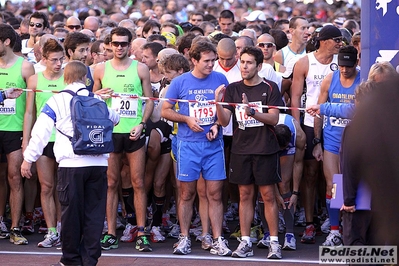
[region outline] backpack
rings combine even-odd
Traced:
[[[112,137],[113,127],[114,127],[113,123],[109,118],[109,111],[105,102],[95,98],[93,93],[90,91],[88,96],[78,95],[77,93],[82,90],[86,90],[86,88],[81,88],[76,93],[70,90],[66,90],[60,91],[72,94],[72,99],[70,103],[71,117],[74,132],[73,136],[69,136],[57,129],[60,133],[69,138],[72,144],[74,153],[78,155],[99,155],[113,152],[114,148]]]

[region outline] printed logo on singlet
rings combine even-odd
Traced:
[[[330,65],[330,69],[333,71],[338,70],[338,67],[337,63],[331,63]]]
[[[124,78],[126,76],[124,75],[117,75],[116,78]]]

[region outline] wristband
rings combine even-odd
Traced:
[[[300,195],[300,192],[296,191],[292,191],[292,194],[298,196]]]
[[[1,91],[2,96],[3,100],[7,99],[5,91]]]

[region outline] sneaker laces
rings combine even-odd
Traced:
[[[158,228],[160,227],[154,226],[152,228],[152,233],[156,236],[162,238],[163,236],[161,233],[160,229]]]
[[[271,242],[270,245],[269,250],[270,248],[270,252],[275,253],[280,253],[281,251],[281,245],[277,242]]]
[[[8,231],[7,227],[3,221],[2,221],[0,223],[0,230],[3,232],[8,232]],[[1,219],[2,220],[2,217]]]
[[[131,230],[135,227],[129,223],[128,223],[125,228],[123,232],[123,236],[130,236],[131,232]]]
[[[286,234],[286,238],[287,242],[289,242],[290,243],[292,238],[294,237],[293,234]]]
[[[243,251],[244,251],[246,246],[249,244],[244,240],[239,239],[241,238],[237,238],[237,239],[240,243],[238,247],[236,248]]]
[[[188,237],[185,236],[181,234],[179,235],[179,239],[178,243],[177,248],[180,248],[190,244],[192,244],[187,241],[189,240]]]

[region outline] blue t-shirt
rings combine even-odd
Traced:
[[[185,73],[180,76],[173,79],[170,85],[165,97],[169,99],[176,99],[202,101],[214,101],[215,90],[222,84],[226,86],[229,84],[226,78],[223,74],[214,71],[205,78],[201,79],[197,78],[190,72]],[[215,104],[192,102],[179,102],[179,113],[186,116],[197,117],[201,122],[198,124],[205,130],[201,132],[193,132],[186,123],[178,123],[178,129],[177,138],[184,141],[207,141],[206,134],[212,125],[217,121]],[[222,138],[222,130],[220,130],[217,139]],[[175,102],[170,100],[168,102],[175,105]]]

